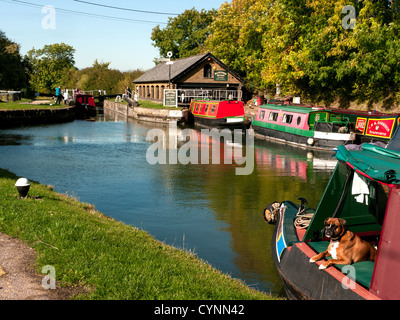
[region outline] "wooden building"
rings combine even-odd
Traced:
[[[244,80],[214,56],[210,52],[189,57],[170,61],[173,63],[160,63],[132,82],[140,100],[150,100],[158,102],[162,102],[163,98],[163,93],[165,89],[178,89],[178,104],[190,104],[191,98],[197,98],[219,100],[231,99],[236,100],[243,100]]]

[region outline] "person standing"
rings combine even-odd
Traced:
[[[125,93],[128,98],[131,98],[131,88],[130,90],[129,85],[126,89]]]
[[[61,85],[57,87],[56,90],[56,94],[57,100],[55,104],[60,104],[62,100],[61,87]]]
[[[69,89],[65,90],[64,97],[64,104],[67,105],[69,104],[69,92],[68,90]]]

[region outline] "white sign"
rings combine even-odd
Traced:
[[[163,105],[166,106],[173,107],[177,107],[178,105],[178,98],[177,89],[165,89],[164,92],[163,101]]]

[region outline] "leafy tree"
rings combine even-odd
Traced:
[[[372,103],[385,100],[392,101],[399,98],[400,74],[399,51],[400,47],[399,32],[400,26],[399,22],[400,0],[366,0],[362,1],[352,0],[233,0],[222,5],[210,27],[211,33],[206,42],[206,47],[229,66],[246,78],[250,87],[263,92],[272,91],[277,83],[281,85],[284,94],[298,94],[316,103],[324,102],[329,104],[338,99],[346,106],[349,101],[367,102]],[[346,17],[342,10],[347,5],[353,6],[356,13],[356,23],[354,28],[343,28],[342,23]]]
[[[74,84],[70,87],[78,87],[82,90],[106,90],[108,94],[117,94],[124,93],[125,88],[128,86],[132,87],[132,81],[141,76],[144,72],[140,70],[121,72],[121,71],[109,68],[111,62],[100,62],[96,59],[91,67],[80,70],[76,73],[71,81]]]
[[[169,22],[165,28],[161,29],[159,25],[153,28],[151,39],[155,47],[159,48],[160,56],[166,57],[168,50],[172,52],[175,59],[191,56],[202,52],[204,43],[209,34],[208,27],[212,22],[216,13],[215,9],[208,11],[203,9],[199,12],[195,8],[187,10],[175,18],[169,18]]]
[[[26,78],[24,65],[21,56],[19,52],[20,46],[7,38],[4,32],[0,30],[0,89],[12,89],[17,90],[23,88],[26,84]]]
[[[75,49],[71,46],[64,43],[58,44],[46,45],[41,49],[34,49],[30,50],[25,57],[25,59],[29,65],[30,84],[33,89],[40,92],[43,91],[50,93],[54,91],[56,87],[66,81],[69,76],[69,71],[74,65],[74,55]]]

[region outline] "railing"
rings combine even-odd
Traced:
[[[178,103],[189,103],[193,99],[197,99],[220,100],[241,100],[242,96],[238,94],[238,90],[226,90],[220,89],[222,90],[204,89],[178,89]]]
[[[106,91],[104,90],[87,90],[83,91],[78,91],[83,94],[87,94],[96,96],[97,95],[101,96],[103,95],[107,95]],[[62,90],[63,95],[64,94],[68,91],[69,94],[71,95],[75,94],[75,90],[77,89],[66,89]]]

